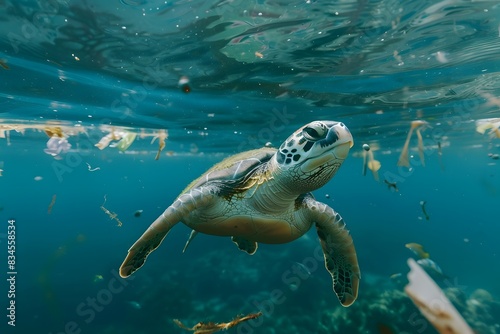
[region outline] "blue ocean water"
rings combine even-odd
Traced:
[[[443,273],[429,272],[477,333],[498,333],[500,317],[499,215],[500,193],[500,100],[500,7],[496,1],[184,1],[127,0],[103,2],[88,0],[0,1],[0,223],[2,333],[188,333],[173,322],[176,318],[190,328],[199,322],[227,322],[238,315],[263,312],[262,316],[229,329],[227,333],[436,333],[404,292],[409,257],[418,258],[405,244],[420,243]],[[117,272],[131,245],[193,179],[227,156],[269,144],[276,147],[303,124],[324,119],[344,122],[354,137],[354,147],[333,180],[313,194],[342,214],[353,237],[361,271],[359,298],[350,308],[341,307],[332,289],[331,278],[317,254],[318,237],[313,229],[292,244],[262,245],[252,257],[238,250],[230,239],[199,234],[185,253],[181,253],[191,229],[178,223],[140,271],[123,280]],[[421,129],[424,164],[420,156],[417,130],[411,131],[408,166],[397,166],[414,120],[426,121]],[[362,146],[367,143],[380,169],[363,173],[364,160],[371,158]],[[15,253],[7,253],[12,238],[15,225]],[[14,314],[7,308],[15,301]]]

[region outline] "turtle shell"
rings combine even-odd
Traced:
[[[229,157],[216,164],[198,178],[192,182],[187,187],[182,193],[184,193],[194,188],[200,187],[209,182],[218,182],[226,188],[236,188],[260,166],[270,160],[277,150],[274,148],[265,147],[258,149],[242,152]]]

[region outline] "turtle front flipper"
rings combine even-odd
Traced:
[[[139,269],[145,263],[147,256],[159,246],[170,230],[179,220],[169,219],[169,215],[165,214],[168,211],[172,211],[170,206],[161,216],[157,218],[136,242],[132,246],[129,250],[127,256],[121,266],[119,272],[121,277],[126,278]]]
[[[340,215],[327,205],[317,201],[310,197],[306,197],[303,202],[308,209],[309,217],[316,225],[317,230],[324,256],[326,269],[330,272],[333,280],[333,289],[342,305],[346,307],[351,305],[357,299],[360,274],[356,253],[352,238],[349,233]]]
[[[161,243],[173,226],[194,210],[209,204],[214,197],[211,187],[200,187],[183,194],[156,219],[136,242],[132,246],[129,250],[127,256],[121,266],[119,272],[121,277],[126,278],[143,266],[148,255],[156,249]]]

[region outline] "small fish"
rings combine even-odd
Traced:
[[[385,179],[384,182],[385,183],[388,185],[388,189],[389,189],[393,188],[395,192],[398,192],[399,191],[397,186],[396,182],[389,182],[389,181]]]
[[[93,282],[95,283],[99,282],[103,280],[103,276],[99,274],[96,274],[94,277]]]
[[[134,212],[134,217],[140,217],[143,211],[144,210],[138,210]]]
[[[432,274],[442,277],[446,277],[443,272],[441,268],[432,260],[428,258],[423,258],[425,259],[420,259],[416,261],[419,264],[429,273]]]
[[[304,276],[308,277],[311,276],[311,273],[307,267],[303,264],[298,262],[294,262],[296,266],[295,268],[299,269],[304,275]]]
[[[495,154],[489,153],[488,156],[489,157],[494,160],[498,160],[500,157],[500,155],[499,154]]]
[[[422,211],[427,221],[428,220],[430,219],[430,218],[426,211],[425,204],[426,206],[426,201],[420,201],[420,205],[422,209]]]
[[[417,243],[408,243],[404,246],[409,249],[416,255],[421,259],[426,259],[430,257],[430,254],[424,250],[423,246]]]
[[[396,273],[394,274],[393,274],[389,277],[394,280],[399,278],[402,277],[402,273]]]
[[[131,306],[133,308],[137,310],[138,310],[142,309],[142,305],[139,303],[135,301],[127,301],[127,304]]]

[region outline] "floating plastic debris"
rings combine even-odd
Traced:
[[[54,204],[55,206],[56,199],[57,197],[55,193],[52,197],[51,201],[48,207],[47,213],[50,214],[51,214]]]
[[[488,101],[487,104],[489,106],[493,106],[500,107],[500,98],[492,94],[484,92],[479,92],[480,95]],[[484,119],[487,120],[489,119]]]
[[[476,126],[476,131],[481,134],[483,134],[488,130],[490,130],[488,134],[491,138],[500,138],[500,118],[490,118],[486,119],[482,119],[476,120],[475,124]]]
[[[421,208],[426,220],[429,220],[430,218],[428,214],[427,213],[426,208],[425,206],[427,202],[425,201],[420,201],[420,204]]]
[[[197,324],[191,328],[187,327],[178,320],[176,319],[173,320],[176,325],[183,329],[194,332],[194,334],[209,334],[217,332],[222,330],[226,330],[237,325],[242,322],[260,317],[262,315],[262,311],[257,313],[249,314],[245,316],[238,316],[231,321],[227,323],[205,323],[201,322]]]
[[[440,140],[437,141],[438,153],[438,158],[440,167],[443,172],[444,170],[444,166],[442,162],[442,145]]]
[[[35,181],[39,181],[43,180],[43,177],[41,176],[35,176],[34,179]]]
[[[428,122],[420,120],[416,120],[411,122],[411,126],[397,164],[399,166],[410,167],[409,158],[409,145],[411,137],[414,131],[416,131],[418,140],[418,150],[421,162],[424,167],[425,165],[423,139],[420,131],[424,129],[429,126]]]
[[[374,146],[373,150],[368,144],[364,144],[363,147],[363,177],[364,175],[365,177],[367,168],[371,170],[374,178],[378,183],[379,180],[378,171],[381,167],[381,163],[377,160],[375,160],[373,152],[379,148],[377,146]]]
[[[117,143],[116,147],[122,152],[126,151],[131,145],[134,141],[136,137],[136,134],[134,133],[128,132],[123,135],[121,140]]]
[[[92,168],[90,164],[88,163],[86,163],[88,167],[88,171],[93,172],[101,169],[99,168],[101,167]]]
[[[70,150],[71,146],[71,145],[66,138],[60,138],[56,136],[50,138],[47,143],[47,148],[43,150],[46,153],[53,156],[53,157],[57,157],[68,152]]]
[[[422,313],[436,329],[440,334],[473,334],[473,331],[458,312],[435,282],[429,276],[411,257],[408,261],[410,269],[408,276],[409,284],[405,286],[405,291]]]
[[[168,132],[165,130],[159,130],[157,134],[154,136],[152,141],[150,142],[153,143],[154,143],[155,139],[158,138],[159,144],[158,152],[157,153],[155,157],[155,160],[158,160],[163,149],[165,148],[166,144],[165,142],[168,137]]]
[[[53,137],[57,137],[62,138],[65,136],[61,127],[45,127],[44,130],[45,132],[49,138]]]
[[[0,119],[0,139],[5,138],[7,141],[7,145],[11,145],[10,138],[10,132],[13,130],[24,135],[25,130],[32,130],[45,133],[49,138],[44,152],[52,156],[56,159],[61,159],[63,154],[68,152],[72,147],[68,141],[71,136],[76,136],[81,134],[88,138],[91,131],[93,138],[101,132],[102,136],[94,146],[102,150],[108,147],[115,147],[119,150],[123,151],[128,150],[130,146],[138,137],[142,139],[147,137],[160,138],[159,145],[159,153],[165,146],[165,139],[168,137],[167,130],[126,128],[126,127],[103,125],[96,127],[94,125],[84,126],[80,124],[76,124],[72,126],[56,121],[50,121],[38,123],[2,123],[3,119]],[[89,168],[89,171],[95,171],[99,169]]]
[[[110,145],[111,141],[115,140],[119,140],[122,138],[122,134],[126,134],[124,132],[118,131],[114,131],[114,129],[111,129],[111,132],[101,138],[100,140],[95,146],[102,150]]]
[[[108,215],[110,219],[114,220],[117,222],[117,226],[121,227],[122,226],[122,222],[118,219],[118,215],[115,213],[110,211],[104,207],[105,202],[106,204],[107,198],[105,194],[104,196],[104,201],[100,208],[101,208],[101,210]]]

